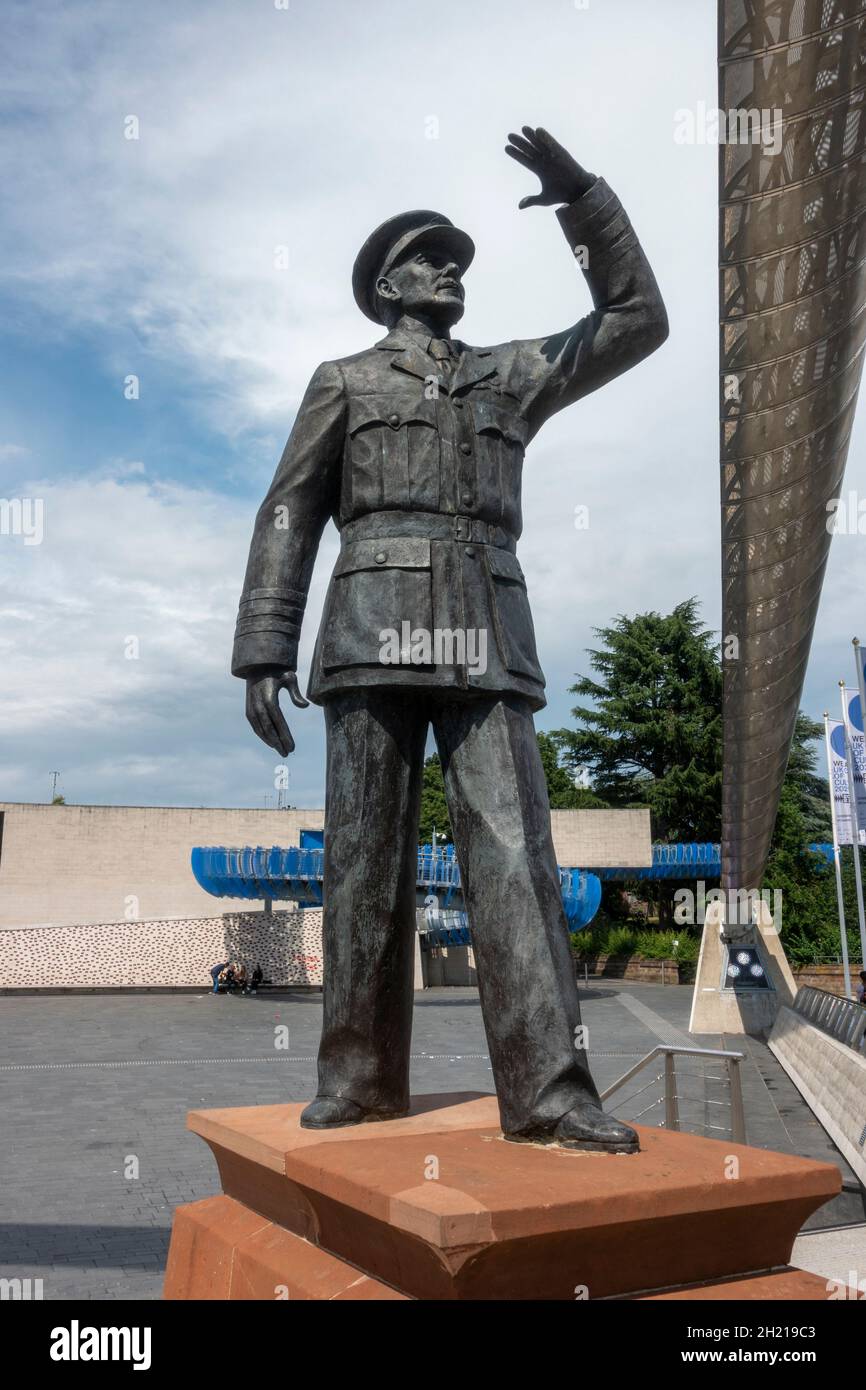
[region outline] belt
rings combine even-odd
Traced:
[[[419,511],[383,511],[370,513],[346,523],[341,529],[341,542],[345,544],[360,540],[400,537],[422,536],[428,539],[448,539],[494,546],[516,553],[516,537],[500,526],[467,516]]]

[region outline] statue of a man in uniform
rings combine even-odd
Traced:
[[[308,696],[324,707],[327,735],[323,940],[325,1017],[318,1059],[318,1094],[302,1114],[302,1126],[325,1129],[399,1117],[408,1111],[418,832],[425,740],[431,724],[439,751],[476,960],[480,997],[505,1138],[612,1152],[636,1152],[636,1131],[603,1113],[581,1041],[579,1003],[551,833],[548,796],[532,717],[546,702],[524,576],[515,550],[521,531],[521,473],[525,447],[548,418],[649,356],[668,336],[666,313],[655,279],[619,199],[542,128],[510,135],[506,153],[539,177],[542,190],[519,205],[552,205],[589,286],[594,308],[576,324],[545,337],[477,349],[451,337],[464,311],[463,277],[475,253],[471,238],[434,210],[416,210],[393,217],[369,236],[356,259],[352,285],[358,305],[387,335],[366,351],[317,367],[273,480],[257,517],[237,624],[232,670],[247,681],[246,714],[258,737],[285,757],[295,746],[278,702],[281,688],[302,708],[296,670],[301,622],[320,538],[331,517],[342,540],[313,657]],[[396,660],[391,633],[402,634]]]

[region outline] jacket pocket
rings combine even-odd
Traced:
[[[321,634],[321,662],[325,670],[361,665],[386,665],[381,652],[393,631],[400,640],[403,622],[410,624],[410,631],[419,627],[432,632],[433,617],[430,543],[429,539],[401,537],[358,541],[344,546],[333,573],[323,614]]]
[[[408,508],[420,490],[432,491],[433,479],[438,498],[439,441],[435,401],[426,399],[420,387],[417,395],[398,396],[382,393],[369,393],[351,397],[349,404],[348,435],[348,457],[349,473],[343,493],[350,497],[353,513],[368,507]]]
[[[527,443],[529,427],[528,422],[515,412],[511,411],[499,402],[482,398],[470,400],[476,434],[499,436],[508,441],[510,445],[518,445],[522,454]]]
[[[520,502],[522,468],[529,426],[526,421],[500,401],[481,398],[472,400],[471,404],[476,440],[476,495],[489,500],[499,511],[498,519],[507,529],[519,533],[522,526]]]
[[[538,661],[534,629],[523,572],[515,555],[501,548],[485,547],[488,572],[491,584],[492,608],[497,640],[503,662],[507,670],[543,683],[544,676]]]

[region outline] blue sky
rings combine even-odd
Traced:
[[[556,331],[586,312],[589,300],[550,209],[516,210],[537,183],[502,153],[507,132],[525,123],[545,125],[622,196],[654,265],[671,314],[671,340],[647,363],[548,424],[528,452],[521,560],[528,577],[550,701],[538,727],[562,726],[595,624],[698,594],[708,626],[719,626],[715,147],[675,142],[676,111],[716,102],[714,6],[666,0],[496,2],[293,0],[281,11],[269,0],[7,4],[3,55],[0,244],[0,496],[42,498],[46,530],[40,546],[0,535],[1,799],[46,800],[53,768],[66,797],[77,802],[261,806],[273,792],[275,756],[256,741],[243,719],[243,687],[227,670],[251,524],[316,363],[359,350],[377,337],[350,297],[351,261],[373,225],[409,206],[439,207],[476,239],[460,336],[475,344]],[[863,538],[843,535],[835,539],[803,705],[814,716],[837,703],[836,679],[853,674],[849,640],[862,624]],[[293,804],[322,804],[324,759],[322,710],[290,711],[298,749],[290,761]],[[330,530],[317,563],[300,655],[304,680],[337,538]],[[846,485],[865,495],[861,422],[855,430]],[[574,507],[589,506],[589,530],[574,530]],[[127,375],[139,377],[140,399],[123,398]],[[139,119],[139,139],[123,138],[128,115]],[[288,247],[288,271],[274,267],[276,246]]]

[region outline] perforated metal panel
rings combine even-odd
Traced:
[[[763,876],[798,710],[830,541],[827,503],[839,495],[859,387],[866,334],[866,119],[866,0],[719,0],[720,110],[757,114],[764,141],[742,143],[748,124],[741,113],[735,141],[720,144],[720,352],[724,721],[722,885],[735,888],[759,888]]]

